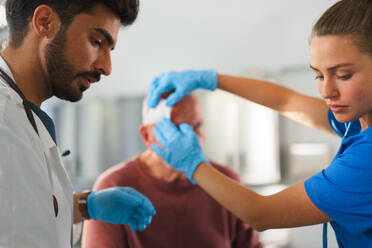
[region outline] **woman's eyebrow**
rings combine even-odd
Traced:
[[[341,63],[339,64],[338,64],[329,68],[327,68],[327,70],[332,71],[333,71],[341,67],[350,66],[354,65],[351,63]],[[311,65],[310,64],[310,68],[316,71],[318,71],[320,70],[316,68]]]

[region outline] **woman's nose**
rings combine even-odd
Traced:
[[[336,97],[339,95],[338,91],[337,86],[333,79],[328,77],[326,77],[321,81],[319,81],[319,90],[322,97],[322,98],[327,99]]]

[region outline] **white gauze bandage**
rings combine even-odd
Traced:
[[[143,102],[142,113],[142,124],[145,125],[154,124],[159,121],[161,121],[163,117],[169,118],[170,120],[171,116],[172,107],[168,107],[165,105],[166,101],[165,99],[161,99],[156,107],[157,108],[149,108],[147,104],[147,97],[146,97]]]

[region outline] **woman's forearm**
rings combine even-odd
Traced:
[[[260,230],[260,228],[254,223],[259,222],[261,214],[257,203],[263,198],[260,195],[218,172],[215,168],[206,163],[202,163],[196,171],[193,178],[208,194],[223,206],[229,210],[245,222],[249,224],[255,229]]]
[[[197,169],[194,174],[193,179],[197,182],[199,186],[224,207],[229,210],[239,218],[250,225],[258,231],[263,231],[267,229],[278,228],[283,228],[303,226],[317,224],[330,221],[332,220],[317,208],[308,197],[302,182],[289,187],[282,191],[272,195],[266,196],[262,196],[224,175],[204,161]]]

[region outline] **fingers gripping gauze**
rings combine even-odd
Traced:
[[[142,123],[144,125],[154,124],[159,121],[160,121],[165,117],[169,119],[171,118],[171,115],[172,107],[167,107],[166,105],[166,101],[165,99],[161,99],[159,103],[156,107],[157,108],[149,108],[147,105],[147,97],[146,97],[143,102],[142,115],[143,118]]]

